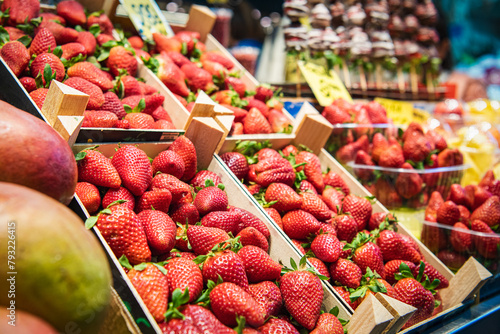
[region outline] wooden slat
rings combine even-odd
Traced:
[[[351,318],[347,326],[348,333],[365,334],[371,333],[372,334],[382,334],[386,328],[390,323],[393,318],[391,314],[387,310],[377,299],[374,295],[368,294],[361,304],[360,304]]]
[[[389,312],[393,317],[389,325],[384,334],[394,334],[399,332],[402,327],[411,317],[417,310],[416,308],[402,302],[396,299],[390,297],[384,294],[378,293],[375,296],[381,303]]]
[[[185,136],[191,140],[196,148],[198,169],[206,169],[212,160],[214,154],[219,146],[219,143],[224,140],[226,132],[212,117],[194,117],[186,131]]]
[[[195,31],[200,33],[200,38],[202,42],[206,42],[207,37],[210,33],[214,25],[216,20],[216,15],[208,7],[204,6],[196,5],[192,5],[189,13],[189,17],[184,30],[191,31]]]

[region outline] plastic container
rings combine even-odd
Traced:
[[[420,235],[419,239],[451,270],[455,272],[461,267],[470,256],[474,257],[479,262],[494,275],[500,274],[500,234],[489,234],[470,230],[466,231],[462,229],[455,229],[451,226],[423,220],[420,224]],[[464,251],[457,245],[452,242],[453,237],[451,237],[453,231],[459,231],[463,234],[462,238],[472,240],[471,247]],[[490,244],[497,244],[496,252],[486,252],[486,247]]]
[[[212,29],[212,35],[226,48],[229,46],[231,37],[231,20],[234,12],[230,9],[222,8],[213,8],[212,10],[216,15],[216,20],[214,25]]]
[[[256,47],[248,46],[238,46],[231,49],[230,51],[235,58],[251,75],[255,75],[256,67],[258,58],[260,53],[260,49]]]

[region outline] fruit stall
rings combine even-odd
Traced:
[[[0,193],[2,283],[0,333],[263,333],[364,334],[401,333],[471,333],[480,329],[492,334],[500,329],[500,107],[498,101],[482,99],[465,102],[452,94],[454,85],[440,81],[436,8],[432,1],[325,1],[285,0],[280,6],[284,15],[273,34],[268,32],[257,66],[239,48],[229,49],[235,35],[228,35],[227,6],[209,8],[202,5],[144,0],[73,1],[3,0],[0,9]],[[262,75],[267,73],[283,72],[283,83]],[[274,54],[274,64],[266,61],[265,54]],[[286,46],[277,51],[270,51],[270,45]]]

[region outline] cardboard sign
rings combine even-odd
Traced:
[[[149,0],[120,0],[120,2],[125,8],[130,18],[136,29],[143,39],[152,39],[152,34],[156,32],[167,36],[171,36],[175,35],[155,1]]]
[[[387,111],[387,116],[392,119],[394,124],[399,125],[407,125],[411,123],[414,119],[413,112],[413,104],[409,102],[393,100],[382,98],[375,98],[375,101],[381,104]]]
[[[311,63],[306,63],[300,60],[299,64],[299,68],[321,106],[329,106],[335,99],[342,98],[352,103],[352,98],[341,80],[338,76],[335,71],[327,72],[323,66],[316,65]]]

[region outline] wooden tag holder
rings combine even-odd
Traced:
[[[63,84],[55,80],[52,80],[51,84],[41,111],[50,125],[68,142],[70,146],[74,144],[83,120],[83,114],[89,99],[89,96],[73,88]]]
[[[361,304],[358,307],[352,316],[347,326],[348,333],[354,333],[359,334],[363,333],[378,334],[384,333],[393,318],[389,312],[377,299],[374,295],[368,294]]]
[[[204,6],[196,5],[192,5],[189,12],[189,17],[184,30],[191,31],[195,31],[200,33],[200,38],[202,42],[205,42],[213,27],[215,23],[216,19],[215,13],[211,11],[208,7]]]
[[[384,294],[378,293],[375,296],[377,299],[387,310],[393,317],[384,334],[394,334],[398,332],[402,327],[411,317],[417,310],[416,308],[404,303],[399,301]]]
[[[194,117],[191,121],[189,127],[186,129],[185,136],[191,140],[196,148],[197,156],[197,166],[198,170],[206,169],[209,165],[212,159],[214,154],[219,146],[221,141],[224,141],[226,134],[227,136],[226,130],[219,125],[213,117]]]
[[[333,125],[329,122],[308,102],[304,102],[304,103],[296,117],[294,126],[295,130],[295,138],[292,142],[296,145],[304,145],[311,149],[317,156],[325,145],[333,130]]]

